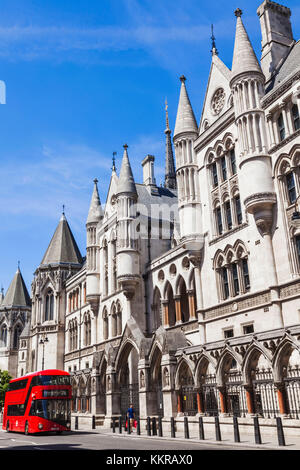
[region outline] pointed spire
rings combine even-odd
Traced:
[[[112,162],[112,172],[116,172],[116,169],[115,158],[117,154],[118,153],[114,151],[113,153]]]
[[[18,264],[18,268],[10,285],[3,300],[2,299],[1,307],[27,307],[31,306],[31,300],[19,267],[19,261]]]
[[[165,178],[164,187],[172,189],[176,189],[177,185],[176,184],[176,177],[174,159],[171,138],[171,131],[169,127],[168,107],[167,98],[165,102],[166,120],[166,128],[165,132],[166,136],[166,147],[165,174]]]
[[[42,260],[41,265],[54,264],[82,264],[82,258],[80,252],[73,235],[66,218],[63,212],[59,222],[59,223],[56,229],[48,247]]]
[[[103,213],[100,200],[97,184],[98,183],[98,179],[96,178],[92,181],[94,182],[94,186],[91,201],[88,215],[86,223],[88,224],[91,223],[98,223],[103,217]]]
[[[180,78],[181,83],[181,87],[178,107],[176,120],[174,132],[174,137],[179,134],[185,132],[194,132],[198,133],[198,128],[195,117],[189,98],[186,88],[185,84],[186,78],[182,75]]]
[[[258,72],[262,74],[262,71],[245,28],[241,18],[242,12],[239,8],[235,10],[235,16],[237,17],[235,42],[234,49],[232,67],[232,80],[237,76],[243,73],[248,72]]]
[[[218,55],[218,52],[216,46],[214,32],[213,27],[213,23],[211,26],[212,37],[211,35],[212,44],[212,48],[211,51],[212,55]]]
[[[124,149],[123,157],[122,161],[120,173],[118,183],[117,190],[117,194],[124,193],[128,193],[137,194],[135,183],[129,159],[127,150],[128,146],[126,143],[123,147]]]

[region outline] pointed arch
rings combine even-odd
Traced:
[[[194,385],[195,382],[194,377],[193,371],[194,367],[193,363],[186,356],[182,356],[184,357],[181,357],[178,363],[175,374],[175,387],[178,391],[182,386],[190,385]]]
[[[242,360],[241,356],[237,353],[228,345],[226,345],[218,359],[216,370],[216,380],[218,385],[220,386],[224,385],[225,381],[225,375],[233,368],[238,367],[239,370],[241,370],[242,364]]]
[[[245,384],[250,385],[252,381],[253,376],[253,372],[256,369],[260,356],[263,356],[268,363],[272,366],[272,360],[270,352],[262,345],[254,339],[246,351],[244,356],[242,364],[242,368],[243,380]]]

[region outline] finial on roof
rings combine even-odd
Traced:
[[[128,144],[124,144],[123,147],[126,151],[128,147]]]
[[[112,163],[112,171],[116,171],[115,158],[117,154],[117,152],[115,151],[113,152]]]
[[[239,8],[237,8],[234,13],[236,17],[241,17],[242,15],[242,10]]]
[[[211,34],[212,45],[212,49],[211,51],[212,55],[218,55],[218,52],[216,46],[214,32],[213,28],[213,24],[212,23],[211,28],[212,36]]]
[[[20,271],[20,261],[18,259],[18,271]]]
[[[98,179],[96,178],[93,180],[94,184],[97,184],[98,183]]]
[[[62,209],[62,214],[65,215],[65,206],[63,203],[62,207],[63,211]]]
[[[180,76],[180,80],[183,84],[186,80],[186,77],[183,75]]]

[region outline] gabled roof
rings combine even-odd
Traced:
[[[200,133],[202,133],[204,129],[202,127],[204,120],[207,121],[209,126],[210,126],[222,115],[227,111],[229,104],[229,98],[231,94],[230,83],[231,76],[231,72],[217,54],[213,54],[209,76],[203,106],[199,128]],[[216,91],[221,88],[223,88],[225,93],[225,100],[223,109],[217,114],[214,113],[211,105],[212,99]]]
[[[58,225],[42,260],[41,265],[54,264],[82,264],[82,257],[71,230],[63,212]]]
[[[23,278],[19,268],[18,268],[11,283],[1,304],[1,307],[31,307],[31,301]]]

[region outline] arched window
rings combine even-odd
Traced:
[[[115,303],[112,308],[111,321],[111,336],[114,337],[117,335],[117,316]]]
[[[109,335],[108,315],[107,310],[108,309],[104,308],[103,313],[102,320],[103,318],[103,339],[106,340],[108,339]]]
[[[280,141],[284,140],[285,138],[286,132],[283,117],[282,113],[281,112],[277,120],[279,135]]]
[[[120,302],[118,302],[117,305],[117,335],[121,335],[122,333],[122,310]]]
[[[108,249],[107,242],[105,239],[103,246],[103,254],[104,272],[104,295],[107,296],[108,294]]]
[[[44,314],[45,321],[53,320],[54,318],[54,295],[52,290],[50,289],[49,289],[45,297],[45,316]]]
[[[235,247],[228,247],[225,253],[220,252],[216,255],[215,266],[217,277],[217,283],[220,300],[225,300],[231,297],[246,293],[250,290],[250,282],[247,253],[244,247],[239,244]]]
[[[90,345],[91,343],[91,319],[89,314],[87,312],[84,317],[84,340],[85,346]]]
[[[13,339],[13,348],[16,349],[19,347],[19,338],[21,334],[22,330],[22,327],[19,325],[18,325],[14,328]]]
[[[292,110],[292,116],[293,120],[294,130],[297,131],[300,127],[300,123],[299,110],[297,104],[294,104],[292,107],[291,112]]]
[[[3,325],[1,329],[0,342],[0,347],[6,347],[7,345],[7,326],[5,325]]]

